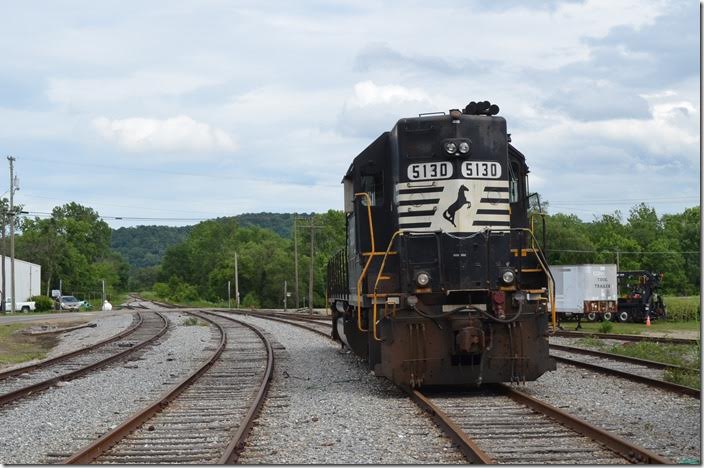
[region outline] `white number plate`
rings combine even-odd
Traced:
[[[409,164],[407,171],[408,179],[415,180],[450,179],[453,175],[453,168],[451,162],[443,162],[419,163]]]
[[[461,173],[463,178],[484,178],[497,179],[501,177],[501,166],[498,162],[484,161],[464,161],[461,166]]]

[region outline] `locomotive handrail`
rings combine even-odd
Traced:
[[[540,246],[536,239],[532,230],[528,228],[506,228],[502,229],[487,229],[487,231],[494,232],[502,232],[523,231],[528,232],[532,239],[536,244],[537,248],[533,247],[532,250],[545,273],[548,280],[548,288],[551,313],[551,320],[553,328],[553,332],[557,329],[556,316],[555,291],[555,282],[552,273],[547,266],[547,263],[543,261],[541,257],[538,253],[544,255]],[[519,254],[521,249],[519,245]]]
[[[386,261],[391,250],[392,245],[397,236],[403,235],[403,231],[397,230],[392,236],[389,242],[386,250],[383,257],[377,277],[374,286],[372,299],[373,307],[373,317],[372,321],[373,327],[373,336],[376,341],[382,341],[382,339],[378,337],[377,328],[377,290],[379,282],[382,276]]]
[[[539,216],[542,218],[543,230],[542,229],[543,237],[543,246],[544,248],[546,243],[545,239],[546,231],[545,221],[545,217],[546,213],[542,212],[532,213],[530,218],[531,222],[531,232],[535,232],[534,219],[535,216]],[[532,237],[531,244],[531,248],[535,248],[536,242],[537,244],[537,240],[533,235]]]
[[[367,202],[367,207],[371,245],[371,252],[357,282],[357,325],[360,332],[367,332],[370,330],[362,328],[361,299],[361,290],[362,282],[376,254],[372,212],[371,211],[371,198],[369,194],[365,192],[354,193],[354,198],[361,196],[365,197]]]

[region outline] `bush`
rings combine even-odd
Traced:
[[[600,323],[599,328],[599,332],[602,333],[609,333],[612,331],[613,327],[613,323],[609,321],[604,321]]]
[[[167,299],[169,295],[169,287],[167,284],[163,283],[155,283],[153,287],[153,291],[156,296],[161,299]]]
[[[242,302],[242,306],[245,308],[252,308],[256,309],[260,308],[260,304],[258,299],[256,295],[252,292],[249,292],[244,298]]]
[[[39,295],[37,296],[32,296],[29,300],[35,302],[36,311],[42,312],[52,310],[54,307],[54,303],[52,299],[47,296]]]

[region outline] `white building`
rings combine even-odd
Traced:
[[[15,258],[15,286],[16,302],[28,301],[30,297],[42,294],[41,289],[41,265],[36,264]],[[0,269],[0,289],[4,286],[6,290],[6,297],[11,299],[11,257],[5,256],[5,270],[6,280],[2,281],[2,272]]]

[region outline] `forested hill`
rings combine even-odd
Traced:
[[[124,227],[112,230],[111,248],[123,255],[132,267],[140,268],[159,265],[167,248],[183,242],[192,230],[193,226],[174,227],[166,226],[139,226],[135,227]],[[285,238],[291,238],[292,233],[293,213],[263,213],[247,213],[235,216],[239,226],[243,227],[254,226],[269,229]],[[217,220],[225,221],[232,218],[217,218]],[[311,216],[307,214],[300,214],[296,216]]]
[[[193,226],[174,227],[153,225],[151,226],[123,227],[112,230],[111,248],[121,254],[132,267],[140,268],[159,265],[167,248],[183,242],[191,231]]]

